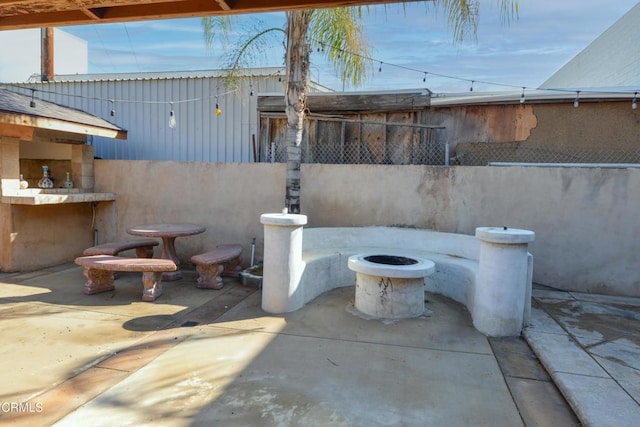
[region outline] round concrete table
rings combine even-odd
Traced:
[[[158,224],[152,224],[138,225],[127,229],[127,233],[135,236],[152,237],[158,237],[162,239],[163,243],[162,247],[161,258],[172,260],[178,267],[177,271],[163,273],[162,279],[166,281],[172,281],[182,279],[182,272],[179,268],[180,262],[177,256],[175,248],[175,240],[177,237],[194,235],[202,233],[207,229],[204,226],[196,224],[184,223],[160,223]]]

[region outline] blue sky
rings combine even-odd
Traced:
[[[398,6],[373,6],[363,22],[375,61],[367,82],[356,90],[389,90],[427,87],[436,92],[457,92],[468,91],[474,79],[474,90],[509,90],[509,86],[535,88],[597,37],[636,4],[637,0],[519,0],[519,18],[508,25],[500,21],[496,6],[497,0],[480,0],[480,17],[477,40],[456,44],[441,12],[423,4],[407,4],[405,10]],[[89,73],[201,70],[224,68],[224,50],[218,43],[210,50],[204,43],[200,19],[150,21],[70,27],[65,30],[89,42]],[[236,36],[261,22],[268,27],[284,27],[283,13],[238,16],[234,25]],[[332,68],[318,52],[312,53],[312,75],[314,80],[335,89],[343,87]],[[274,39],[272,45],[261,58],[256,58],[255,66],[282,66],[284,51],[281,40]],[[497,83],[493,85],[478,83],[483,81]],[[454,77],[439,77],[430,73]]]

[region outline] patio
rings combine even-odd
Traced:
[[[339,288],[322,295],[302,309],[285,315],[268,315],[260,309],[261,292],[227,278],[221,292],[195,288],[196,271],[186,268],[183,280],[165,283],[165,293],[154,303],[141,303],[139,274],[123,273],[112,292],[88,296],[81,293],[84,282],[81,266],[66,264],[30,273],[0,274],[1,319],[5,342],[0,358],[5,374],[1,392],[2,402],[30,402],[19,411],[2,411],[2,419],[25,425],[212,425],[427,425],[574,425],[579,422],[523,338],[488,339],[474,329],[465,307],[441,296],[427,294],[429,316],[396,322],[366,320],[352,314],[353,287]],[[557,334],[545,314],[559,317],[573,330],[588,329],[580,316],[571,317],[557,303],[570,304],[580,299],[565,292],[536,288],[537,302],[545,311],[535,309],[531,333],[535,332],[546,365],[561,351],[549,344]],[[629,425],[640,412],[640,408],[621,401],[598,414],[598,395],[577,395],[589,401],[583,422],[601,426],[608,420],[597,417],[616,417],[615,425]],[[607,304],[619,304],[617,315],[625,318],[625,332],[617,332],[636,344],[640,339],[640,301],[635,298],[608,299]],[[618,371],[629,369],[637,376],[637,355],[600,353],[596,360],[609,371],[617,359]],[[618,318],[607,321],[610,340]],[[627,380],[637,385],[627,371]],[[592,297],[591,306],[599,305]]]

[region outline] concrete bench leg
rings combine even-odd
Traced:
[[[242,269],[240,263],[241,265],[241,256],[240,256],[222,263],[223,267],[223,271],[220,274],[225,277],[233,277],[235,278],[240,277],[240,273]]]
[[[213,289],[217,290],[222,289],[223,285],[223,281],[220,276],[224,270],[224,266],[223,263],[215,263],[211,264],[196,264],[196,270],[199,276],[196,285],[198,288]]]
[[[88,295],[110,291],[115,289],[114,283],[113,272],[104,270],[85,268],[84,274],[87,279],[87,281],[84,286],[84,293]]]
[[[148,247],[144,247],[136,248],[136,256],[139,258],[153,258],[154,252],[154,251],[153,247],[149,246]]]
[[[162,278],[162,272],[143,272],[142,276],[143,290],[142,300],[145,301],[151,302],[161,296],[163,292],[161,280]]]

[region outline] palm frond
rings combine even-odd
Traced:
[[[228,36],[232,29],[232,20],[223,15],[221,16],[210,16],[201,18],[201,23],[203,30],[203,34],[207,47],[212,48],[215,39],[220,36],[224,44],[228,43]]]
[[[477,37],[477,30],[480,2],[477,0],[433,0],[434,5],[438,8],[442,9],[446,15],[447,21],[453,32],[454,41],[461,42],[470,38],[475,41]],[[509,24],[513,18],[517,19],[519,12],[518,0],[496,0],[499,8],[500,17],[503,22]]]
[[[508,24],[510,23],[512,19],[518,19],[519,15],[519,5],[517,1],[503,0],[498,0],[500,9],[500,16],[502,20]]]
[[[311,43],[323,49],[327,57],[333,64],[338,74],[344,83],[348,83],[354,86],[358,86],[365,80],[367,73],[367,67],[371,65],[369,49],[361,20],[364,8],[360,7],[347,8],[319,9],[314,11],[309,36]]]
[[[261,24],[245,31],[239,38],[232,48],[224,55],[223,60],[227,69],[227,73],[225,77],[225,86],[232,90],[237,88],[242,69],[253,67],[259,56],[265,56],[270,48],[276,42],[273,37],[281,36],[279,41],[282,43],[285,33],[283,29],[274,27],[268,28],[259,28]]]
[[[456,42],[461,42],[469,38],[476,40],[479,6],[479,2],[476,0],[434,0],[435,8],[441,8],[446,15],[447,21],[453,32],[453,37]]]

